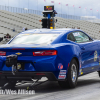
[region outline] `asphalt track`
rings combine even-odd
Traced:
[[[0,95],[0,100],[100,100],[100,79],[97,72],[96,72],[82,76],[78,78],[78,83],[76,88],[74,89],[64,89],[60,88],[60,87],[57,82],[53,81],[53,82],[48,81],[38,86],[34,87],[35,93],[36,94],[30,95],[23,95],[25,94],[20,95],[16,94],[18,95]],[[26,89],[29,84],[22,84],[24,85],[16,86],[16,89]],[[40,81],[44,81],[46,79],[44,78]]]

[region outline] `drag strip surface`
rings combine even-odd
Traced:
[[[35,94],[31,95],[23,95],[25,94],[20,95],[16,94],[18,95],[0,95],[0,100],[90,100],[88,99],[95,100],[100,100],[100,79],[97,72],[93,72],[95,73],[88,74],[84,76],[79,77],[77,87],[74,89],[64,89],[60,88],[59,84],[55,81],[52,82],[48,81],[42,84],[35,87],[34,86]],[[24,85],[17,86],[16,89],[26,89],[29,84],[22,84]],[[41,80],[43,81],[46,79],[44,78]]]

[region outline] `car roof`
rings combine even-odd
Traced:
[[[66,28],[61,28],[57,29],[35,29],[29,30],[22,32],[21,33],[21,34],[28,33],[45,33],[43,32],[53,34],[54,33],[58,33],[59,34],[64,33],[68,33],[74,31],[82,31],[80,29],[76,29]]]

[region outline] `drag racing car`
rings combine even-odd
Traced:
[[[100,76],[100,41],[98,40],[94,40],[84,32],[78,29],[69,29],[65,28],[67,29],[36,29],[30,30],[23,32],[20,33],[10,40],[7,44],[1,45],[0,46],[0,85],[4,85],[8,81],[13,88],[15,86],[17,82],[25,81],[35,79],[40,79],[43,77],[47,77],[49,81],[58,81],[59,85],[64,88],[68,87],[72,88],[76,87],[78,77],[95,71],[99,71],[98,72]]]

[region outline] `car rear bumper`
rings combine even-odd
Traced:
[[[0,77],[5,77],[9,80],[21,80],[19,81],[26,80],[39,79],[41,79],[43,77],[47,77],[48,79],[48,80],[52,81],[56,81],[57,79],[53,73],[51,72],[16,72],[14,76],[12,72],[10,72],[6,71],[8,72],[0,71]]]

